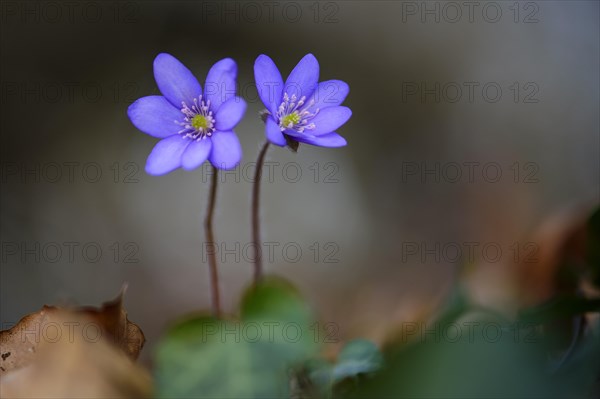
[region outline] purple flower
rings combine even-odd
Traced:
[[[340,106],[348,94],[349,88],[345,82],[337,80],[324,81],[318,84],[319,72],[319,65],[317,60],[312,54],[308,54],[300,61],[292,71],[284,84],[280,73],[272,59],[265,55],[261,55],[256,59],[254,67],[256,84],[259,95],[269,114],[266,119],[266,136],[269,141],[280,146],[286,146],[286,135],[299,142],[325,147],[341,147],[347,144],[346,140],[334,131],[348,121],[352,113],[348,107]]]
[[[163,175],[181,167],[186,170],[192,170],[198,167],[208,159],[214,167],[222,169],[232,169],[240,162],[242,154],[241,145],[233,129],[241,121],[246,109],[246,103],[240,98],[235,96],[237,69],[236,63],[230,58],[223,59],[212,66],[206,78],[204,96],[200,84],[188,68],[171,55],[162,52],[154,59],[154,76],[159,89],[163,96],[149,96],[138,99],[128,109],[128,115],[132,123],[142,132],[161,139],[152,150],[146,162],[146,173],[153,175]]]

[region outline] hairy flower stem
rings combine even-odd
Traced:
[[[214,237],[212,221],[215,207],[218,178],[218,169],[213,167],[213,171],[208,205],[207,212],[204,224],[206,237],[206,243],[211,281],[212,295],[212,312],[215,317],[219,317],[221,312],[220,305],[219,283],[216,254],[217,251]]]
[[[262,253],[262,243],[260,237],[260,221],[259,214],[260,206],[259,202],[260,198],[260,185],[262,174],[262,170],[266,153],[269,147],[269,141],[266,141],[259,154],[256,165],[252,198],[252,238],[254,250],[254,283],[258,284],[262,278],[263,274]]]

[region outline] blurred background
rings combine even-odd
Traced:
[[[284,276],[299,286],[324,321],[336,323],[339,339],[363,336],[382,341],[386,330],[400,322],[421,319],[443,303],[460,266],[474,265],[473,295],[507,310],[516,299],[510,264],[537,246],[524,248],[532,232],[549,216],[567,209],[589,209],[600,197],[599,73],[599,3],[595,1],[474,2],[308,1],[287,2],[183,1],[62,2],[2,1],[1,51],[1,315],[2,329],[45,304],[98,304],[115,296],[125,281],[129,286],[126,301],[130,319],[141,326],[148,340],[142,356],[148,362],[163,330],[184,313],[209,308],[210,294],[202,223],[210,182],[208,165],[193,172],[176,171],[163,177],[146,176],[143,165],[156,140],[136,130],[126,117],[127,106],[137,98],[158,93],[152,70],[153,58],[164,51],[180,59],[203,82],[210,65],[227,56],[237,60],[239,93],[249,104],[246,116],[237,129],[245,154],[237,170],[221,175],[215,223],[224,307],[232,313],[252,274],[250,243],[250,193],[255,161],[265,136],[258,113],[263,109],[253,85],[253,62],[263,52],[273,58],[285,77],[304,55],[312,52],[320,62],[321,80],[342,79],[352,88],[345,104],[353,110],[351,121],[338,131],[348,142],[347,148],[329,149],[301,145],[297,154],[273,146],[267,155],[271,166],[262,184],[262,226],[268,272]]]

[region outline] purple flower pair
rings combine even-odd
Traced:
[[[157,56],[154,62],[154,76],[162,96],[149,96],[138,99],[128,108],[128,115],[132,123],[142,132],[161,139],[153,149],[147,160],[146,172],[152,175],[163,175],[181,167],[186,170],[193,170],[208,160],[215,167],[221,169],[232,169],[240,162],[242,154],[241,144],[233,130],[243,117],[246,110],[246,102],[235,95],[236,89],[237,65],[232,59],[226,58],[213,65],[207,76],[203,93],[201,85],[188,68],[171,55],[163,53]],[[269,141],[280,146],[286,145],[288,139],[323,147],[338,147],[346,145],[346,140],[334,131],[341,126],[351,117],[350,108],[340,106],[349,92],[348,84],[335,80],[318,83],[319,67],[317,60],[312,54],[308,54],[297,64],[284,84],[279,70],[268,56],[262,55],[257,58],[254,68],[257,90],[262,101],[267,108],[266,136]]]

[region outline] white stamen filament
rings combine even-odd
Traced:
[[[177,132],[184,138],[190,138],[197,141],[204,139],[211,136],[215,129],[215,121],[212,110],[210,112],[210,99],[205,103],[202,99],[202,94],[198,98],[194,98],[191,108],[183,100],[181,111],[185,116],[183,121],[176,121],[174,122],[184,128]],[[206,122],[206,127],[200,127],[196,128],[191,124],[195,116],[200,116],[204,118]]]
[[[304,107],[307,97],[303,96],[298,100],[295,94],[290,97],[287,93],[284,93],[284,100],[278,108],[277,118],[278,118],[280,128],[282,132],[289,128],[297,131],[297,132],[302,133],[306,130],[312,130],[316,128],[315,123],[308,123],[319,113],[319,108],[318,108],[312,112],[308,110],[316,103],[312,98],[307,105]],[[295,112],[299,121],[295,124],[294,121],[289,121],[287,125],[285,125],[285,118],[290,115],[294,114]]]

